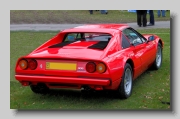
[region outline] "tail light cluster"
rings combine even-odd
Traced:
[[[34,59],[28,59],[30,60],[25,59],[21,59],[19,62],[19,67],[24,70],[29,68],[29,69],[33,70],[37,68],[37,61]]]
[[[86,71],[90,73],[93,73],[97,71],[99,73],[104,73],[106,70],[106,65],[103,63],[102,63],[88,62],[86,65]]]

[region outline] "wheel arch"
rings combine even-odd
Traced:
[[[157,43],[160,43],[163,49],[164,45],[164,41],[163,43],[162,39],[159,38]]]
[[[132,71],[132,72],[134,72],[134,63],[132,59],[128,58],[130,59],[127,59],[126,63],[129,63],[131,65]],[[133,74],[133,78],[134,77],[134,73]]]

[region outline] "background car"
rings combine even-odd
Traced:
[[[159,69],[161,67],[162,59],[163,42],[161,38],[156,35],[150,34],[144,34],[142,35],[132,28],[125,24],[91,24],[64,30],[59,33],[54,37],[43,44],[29,54],[25,56],[20,57],[17,62],[15,70],[15,78],[24,86],[30,86],[31,90],[35,93],[46,94],[50,88],[75,88],[83,90],[81,91],[98,90],[111,90],[116,91],[117,96],[124,98],[129,98],[132,92],[133,80],[134,80],[149,68],[152,67],[155,69]]]

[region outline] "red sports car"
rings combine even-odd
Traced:
[[[156,35],[150,34],[146,34],[142,35],[132,28],[126,24],[90,24],[86,25],[64,30],[59,33],[54,37],[40,46],[29,54],[18,59],[15,69],[15,78],[24,86],[29,86],[34,93],[38,93],[42,94],[47,93],[50,88],[76,88],[85,91],[92,89],[93,90],[112,90],[117,91],[117,95],[123,98],[127,98],[131,95],[132,91],[132,86],[134,78],[135,79],[145,71],[152,66],[155,69],[159,69],[161,65],[162,61],[162,57],[163,43],[162,39]]]

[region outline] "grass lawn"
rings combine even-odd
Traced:
[[[137,30],[141,33],[152,33],[156,34],[162,38],[165,43],[163,54],[163,58],[162,67],[156,71],[152,70],[148,70],[134,81],[133,92],[130,98],[123,100],[115,98],[112,92],[101,92],[94,93],[90,95],[82,95],[79,90],[70,90],[66,89],[52,90],[50,94],[45,95],[41,95],[35,94],[31,91],[29,87],[23,87],[15,80],[14,75],[14,70],[15,64],[18,58],[29,53],[43,43],[58,33],[54,31],[45,31],[37,32],[29,31],[31,32],[25,31],[16,31],[18,32],[12,31],[10,33],[10,109],[46,109],[79,110],[112,110],[128,109],[141,110],[147,109],[160,110],[169,110],[171,109],[170,105],[161,103],[164,102],[171,102],[170,91],[170,29],[146,29],[144,30]]]
[[[37,23],[44,24],[55,23],[60,24],[71,23],[71,24],[75,23],[79,24],[92,23],[124,23],[135,22],[137,21],[137,17],[136,13],[131,13],[126,10],[108,10],[108,14],[100,14],[100,11],[94,11],[94,15],[90,15],[88,10],[11,10],[10,13],[10,24],[32,23]],[[155,21],[165,21],[170,20],[170,11],[169,9],[166,13],[166,17],[157,17],[157,10],[154,10],[154,13]],[[147,14],[147,19],[149,23],[149,14]]]

